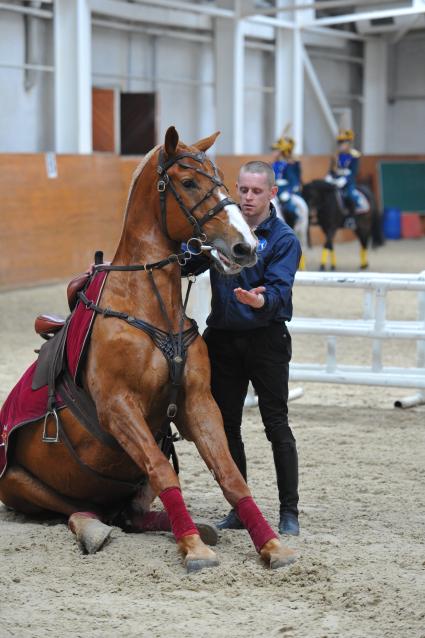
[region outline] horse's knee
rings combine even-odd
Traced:
[[[155,461],[151,463],[149,468],[146,468],[147,473],[152,490],[157,494],[161,493],[165,489],[175,486],[179,486],[179,483],[177,475],[167,458],[161,453]]]

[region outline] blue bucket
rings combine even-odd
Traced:
[[[401,213],[400,209],[396,208],[385,208],[383,216],[383,231],[385,238],[390,239],[401,239]]]

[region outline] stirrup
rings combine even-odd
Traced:
[[[48,411],[45,416],[43,429],[42,440],[45,443],[59,443],[59,418],[57,414],[56,409],[52,408],[54,409]],[[47,430],[47,420],[50,415],[53,415],[55,419],[56,431],[55,437],[48,435]]]

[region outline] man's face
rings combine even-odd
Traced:
[[[338,148],[339,152],[345,153],[349,151],[350,149],[350,142],[346,141],[345,142],[341,142],[338,144]]]
[[[241,172],[238,179],[237,187],[241,209],[245,218],[255,218],[263,214],[268,213],[270,202],[276,194],[277,190],[275,186],[271,187],[268,182],[267,175],[263,173],[257,173]]]

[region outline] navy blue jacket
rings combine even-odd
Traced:
[[[222,275],[212,266],[210,270],[210,276],[212,293],[211,312],[207,320],[207,325],[213,328],[231,330],[245,330],[262,327],[266,327],[275,322],[291,321],[292,315],[292,288],[301,255],[300,243],[291,228],[277,217],[275,210],[271,206],[271,215],[257,227],[255,233],[259,241],[257,252],[258,259],[255,266],[243,269],[238,275]],[[238,302],[233,291],[238,287],[248,290],[260,286],[265,286],[265,303],[262,308],[256,309]],[[210,261],[202,256],[192,258],[182,270],[183,275],[202,273],[209,268]]]

